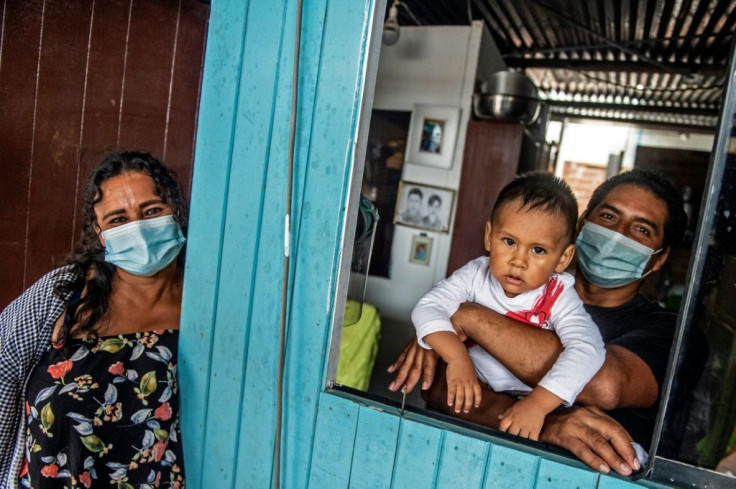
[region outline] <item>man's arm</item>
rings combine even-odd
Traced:
[[[659,388],[658,384],[650,368],[640,357],[623,347],[609,344],[606,348],[606,358],[602,367],[586,386],[576,399],[579,404],[593,405],[605,410],[610,410],[618,408],[639,408],[652,406],[657,399]]]
[[[452,317],[452,321],[460,337],[468,336],[497,359],[527,385],[535,386],[553,365],[562,350],[562,346],[555,332],[529,326],[474,303],[464,303]],[[655,402],[658,394],[658,385],[652,371],[644,361],[632,352],[620,346],[607,346],[605,363],[577,398],[580,403],[610,409],[625,407],[649,407]]]
[[[451,320],[460,337],[469,337],[498,360],[525,384],[535,386],[552,367],[563,349],[559,338],[553,331],[527,325],[496,312],[476,303],[466,302],[456,311]]]

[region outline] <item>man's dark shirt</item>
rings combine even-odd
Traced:
[[[659,387],[658,398],[652,407],[636,409],[625,408],[609,411],[608,414],[624,426],[631,435],[633,439],[647,449],[650,445],[656,418],[659,408],[659,398],[665,378],[677,318],[676,314],[665,309],[655,302],[650,301],[640,294],[631,301],[619,307],[607,308],[590,305],[584,305],[587,311],[599,328],[604,342],[607,346],[616,345],[625,348],[638,356],[650,367]]]

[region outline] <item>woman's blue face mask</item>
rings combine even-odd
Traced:
[[[604,288],[614,288],[626,285],[643,278],[653,270],[643,273],[651,256],[663,250],[654,250],[636,241],[610,229],[587,221],[578,235],[576,242],[576,251],[578,266],[584,277],[594,285]]]
[[[137,220],[102,232],[101,235],[105,242],[105,260],[132,274],[142,276],[150,276],[163,269],[174,261],[178,255],[186,240],[178,223],[174,219],[172,215],[157,218]]]

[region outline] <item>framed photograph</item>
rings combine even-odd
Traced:
[[[459,107],[415,105],[412,113],[407,150],[406,162],[450,170],[452,166],[455,146],[458,130],[460,111]]]
[[[399,185],[396,208],[394,214],[394,223],[426,230],[446,233],[449,231],[455,194],[454,190],[405,181],[401,181]]]
[[[409,262],[429,266],[432,247],[432,238],[422,234],[423,235],[415,235],[412,237],[410,254]]]

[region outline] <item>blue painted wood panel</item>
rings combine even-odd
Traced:
[[[403,420],[400,427],[399,439],[391,488],[435,487],[436,473],[438,469],[444,434],[441,430],[413,421]]]
[[[212,462],[202,449],[206,440],[209,400],[211,395],[210,376],[213,353],[212,344],[215,332],[215,312],[218,293],[223,229],[230,163],[235,112],[237,104],[241,57],[240,50],[246,10],[241,2],[234,1],[229,3],[217,1],[211,9],[201,96],[192,191],[185,281],[182,310],[179,371],[182,388],[188,395],[182,396],[182,428],[185,451],[188,485],[195,488],[204,487],[202,477],[205,461]]]
[[[539,463],[539,457],[513,449],[498,445],[494,445],[491,450],[489,464],[484,489],[532,489],[536,481]]]
[[[310,469],[309,487],[315,488],[332,487],[348,487],[350,479],[356,428],[358,421],[359,408],[357,404],[340,399],[335,396],[323,395],[320,398],[320,411],[317,418],[314,440],[314,448]]]
[[[548,460],[543,459],[540,464],[539,473],[537,479],[537,483],[535,487],[539,489],[565,488],[572,489],[592,489],[596,487],[599,475],[598,473],[587,470],[575,468]]]
[[[597,489],[637,489],[641,486],[633,482],[613,477],[615,476],[604,476],[602,475],[597,486]],[[651,485],[651,487],[658,487],[655,485]]]
[[[439,470],[437,480],[437,487],[446,487],[481,488],[485,474],[491,443],[461,435],[457,433],[448,432],[445,436],[442,450]]]
[[[350,484],[350,489],[390,489],[393,473],[393,465],[398,439],[400,418],[368,407],[362,406],[360,412],[352,457]]]

